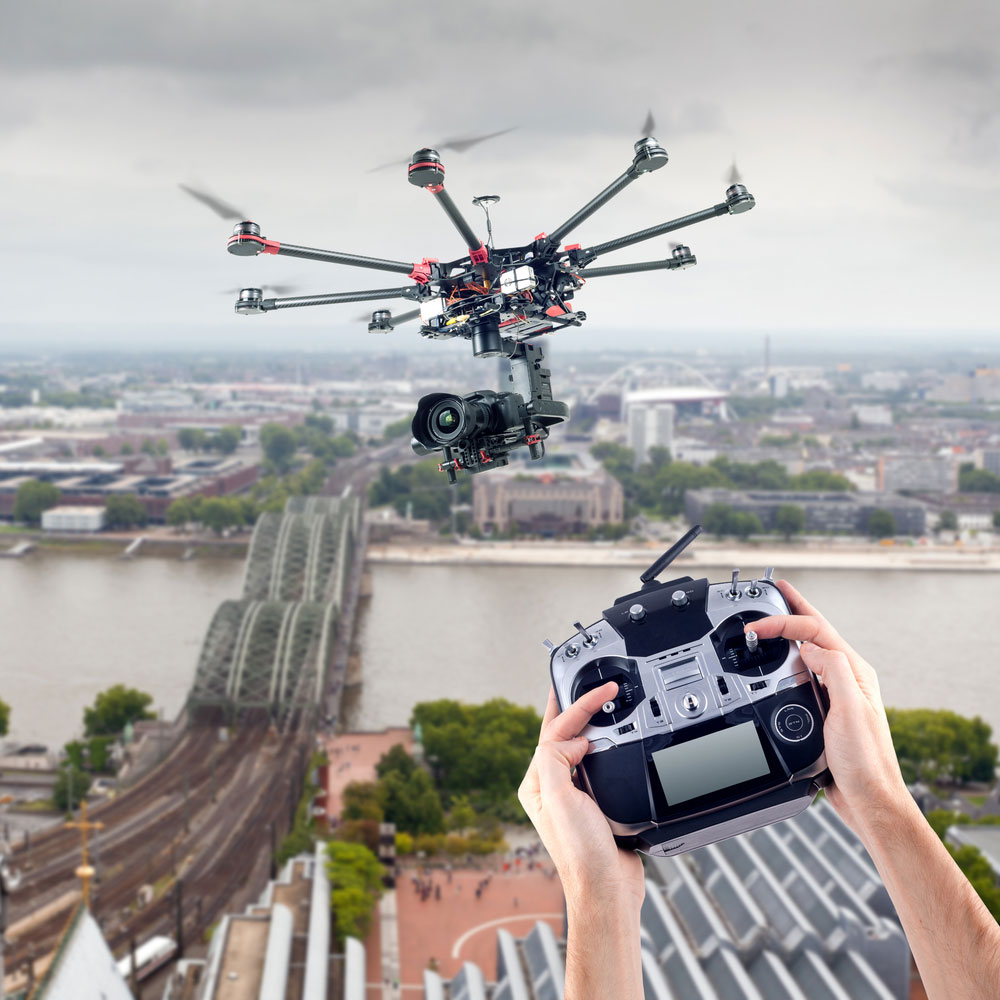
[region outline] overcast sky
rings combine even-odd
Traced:
[[[463,244],[431,197],[406,182],[404,166],[373,173],[371,168],[450,138],[514,127],[515,131],[461,154],[444,154],[449,190],[478,232],[485,229],[472,195],[500,193],[493,215],[496,245],[516,245],[554,228],[625,169],[648,109],[671,162],[637,182],[571,236],[587,245],[721,202],[733,156],[758,205],[752,213],[706,222],[684,233],[700,264],[691,270],[592,280],[575,301],[590,317],[584,329],[557,335],[570,346],[594,347],[610,335],[649,347],[743,331],[909,338],[996,330],[998,163],[1000,156],[1000,7],[992,0],[873,0],[664,3],[651,0],[337,4],[315,0],[168,0],[146,5],[129,0],[0,0],[0,288],[0,350],[54,340],[73,345],[362,347],[373,342],[355,319],[367,306],[321,307],[255,317],[235,317],[228,288],[277,282],[300,283],[303,294],[395,285],[396,275],[270,257],[234,258],[224,250],[231,226],[179,190],[178,183],[201,186],[243,209],[275,240],[402,260],[460,256]],[[669,237],[624,250],[605,263],[666,257]],[[412,324],[390,335],[401,345],[419,340]]]

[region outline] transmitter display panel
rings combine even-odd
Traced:
[[[676,805],[725,788],[768,775],[771,769],[764,752],[756,726],[752,721],[727,727],[717,732],[654,752],[651,756],[668,805]]]

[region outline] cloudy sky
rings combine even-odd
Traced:
[[[153,5],[124,0],[0,0],[0,288],[0,350],[56,341],[72,345],[361,347],[372,342],[353,319],[367,307],[325,307],[237,318],[226,288],[294,281],[307,293],[396,285],[395,275],[273,258],[237,259],[224,251],[230,226],[178,189],[179,182],[204,188],[241,208],[274,240],[403,260],[458,257],[463,244],[431,197],[406,182],[404,166],[373,173],[370,168],[455,137],[514,127],[509,135],[445,157],[450,192],[479,232],[485,227],[472,195],[500,193],[493,226],[497,245],[516,245],[554,228],[625,169],[648,109],[671,162],[635,184],[572,235],[587,245],[721,202],[733,156],[758,205],[749,215],[712,220],[685,232],[700,264],[692,270],[592,280],[576,301],[591,316],[585,328],[558,335],[586,348],[613,334],[643,347],[745,332],[908,339],[994,331],[1000,146],[1000,8],[991,0],[867,0],[674,3],[648,0],[406,4],[381,0],[353,5],[307,0],[163,0]],[[606,263],[666,257],[669,237],[624,250]],[[401,346],[418,340],[413,326],[392,335]]]

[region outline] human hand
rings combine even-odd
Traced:
[[[833,785],[826,789],[827,797],[842,819],[863,837],[876,821],[890,815],[896,806],[910,801],[897,761],[875,671],[837,632],[823,616],[788,581],[781,580],[776,583],[793,614],[770,616],[748,625],[762,638],[782,637],[803,642],[798,652],[827,690],[831,704],[823,730],[827,764],[833,777]]]
[[[604,703],[617,695],[617,685],[613,680],[583,695],[560,714],[554,691],[550,690],[537,748],[518,791],[519,800],[539,834],[558,871],[570,908],[577,899],[596,905],[606,900],[617,905],[624,900],[638,910],[644,895],[643,864],[635,851],[618,849],[606,819],[592,798],[573,783],[572,770],[583,760],[589,745],[587,738],[578,735]]]

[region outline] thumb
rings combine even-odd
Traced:
[[[861,695],[857,681],[845,654],[838,650],[825,649],[810,642],[806,642],[801,645],[799,652],[806,664],[826,687],[830,697],[832,708],[834,704],[857,701]]]
[[[589,747],[589,742],[584,736],[563,742],[547,742],[539,745],[536,752],[536,760],[541,794],[543,798],[561,790],[572,787],[571,770],[582,761]]]

